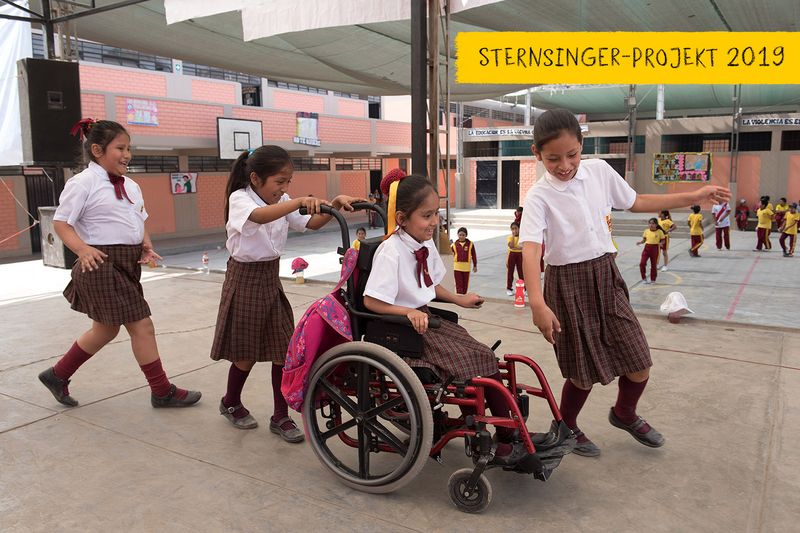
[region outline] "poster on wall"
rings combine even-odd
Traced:
[[[318,136],[318,113],[302,112],[297,112],[296,117],[296,134],[293,138],[293,143],[313,146],[320,146],[321,142]]]
[[[170,173],[171,183],[171,189],[173,194],[182,194],[197,193],[197,173]]]
[[[710,152],[681,152],[677,153],[654,153],[653,168],[653,181],[658,183],[673,182],[707,182],[711,179],[712,156]]]
[[[151,126],[158,126],[158,109],[157,102],[153,100],[149,100],[129,98],[126,101],[127,124]]]

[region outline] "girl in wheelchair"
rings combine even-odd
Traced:
[[[439,285],[445,275],[445,267],[433,242],[434,231],[439,222],[438,210],[439,202],[438,194],[426,178],[414,175],[404,176],[390,172],[381,183],[382,192],[389,197],[388,214],[389,236],[377,249],[373,258],[371,271],[364,290],[364,306],[373,313],[406,316],[423,339],[422,358],[406,358],[409,366],[427,368],[443,380],[451,377],[462,381],[480,376],[501,380],[496,356],[490,348],[471,337],[464,328],[444,319],[438,329],[428,329],[428,321],[431,314],[427,306],[434,298],[468,308],[479,308],[484,300],[475,293],[455,294]],[[527,453],[524,447],[514,443],[514,429],[498,427],[496,433],[497,447],[493,464],[513,465]],[[486,388],[486,402],[492,414],[499,417],[509,417],[509,409],[503,396],[497,391]]]

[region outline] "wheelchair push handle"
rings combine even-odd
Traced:
[[[320,205],[320,214],[333,216],[339,224],[342,238],[342,247],[340,254],[344,255],[344,252],[350,245],[349,231],[346,220],[340,211],[328,205],[324,204]],[[383,227],[386,228],[386,214],[382,207],[370,202],[354,202],[351,205],[355,211],[364,210],[371,210],[376,212],[383,222]],[[301,207],[298,212],[302,215],[307,215],[308,211],[305,207]]]
[[[385,322],[393,323],[410,327],[412,327],[412,323],[406,316],[396,315],[379,315],[380,319]],[[428,316],[428,327],[433,329],[437,329],[441,327],[441,318],[436,316]]]

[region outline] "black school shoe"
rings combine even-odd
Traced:
[[[573,454],[586,457],[598,457],[601,453],[600,448],[592,441],[587,439],[584,443],[578,442],[572,450]],[[586,435],[582,431],[575,427],[572,431],[576,439]]]
[[[54,374],[54,367],[49,368],[38,375],[39,380],[45,385],[59,403],[70,407],[74,407],[79,405],[78,401],[71,397],[67,391],[67,387],[71,380],[60,379]]]
[[[655,448],[663,446],[665,442],[664,437],[650,425],[650,430],[645,433],[638,432],[638,429],[642,427],[646,422],[643,418],[639,417],[631,424],[624,424],[616,415],[612,406],[609,413],[609,422],[614,426],[624,430],[631,434],[637,441],[646,446]]]
[[[168,394],[160,397],[151,393],[151,404],[154,408],[171,407],[188,407],[198,402],[202,395],[200,391],[187,391],[187,396],[182,399],[173,398],[177,388],[174,384],[171,384]]]

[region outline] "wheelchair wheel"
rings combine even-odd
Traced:
[[[448,490],[451,500],[459,510],[469,513],[479,513],[485,510],[491,502],[492,498],[492,489],[488,480],[484,474],[480,475],[476,488],[471,491],[466,491],[466,486],[473,472],[471,468],[463,468],[458,470],[451,475],[448,481]]]
[[[429,456],[433,434],[432,413],[428,397],[421,383],[410,367],[398,356],[386,348],[367,342],[349,342],[335,347],[323,354],[315,363],[309,375],[308,389],[303,406],[303,416],[306,434],[314,452],[323,464],[338,476],[346,486],[369,493],[388,493],[400,488],[412,480],[424,466]],[[384,422],[387,413],[405,413],[402,430]]]

